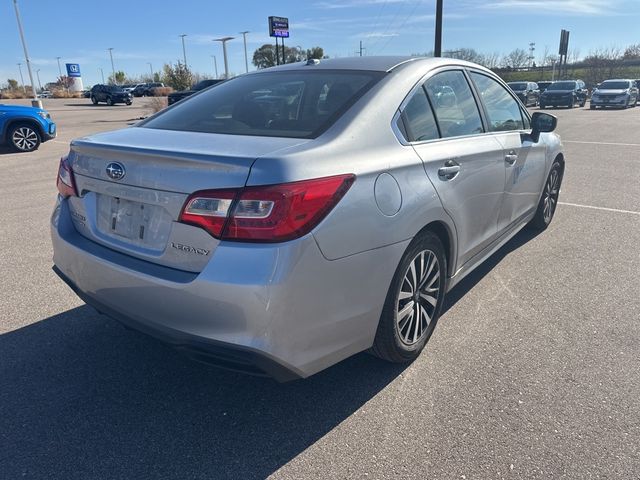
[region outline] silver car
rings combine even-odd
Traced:
[[[394,363],[415,360],[434,330],[447,291],[527,225],[544,230],[554,215],[565,162],[559,137],[555,135],[556,117],[538,111],[531,116],[507,86],[489,70],[471,63],[448,59],[392,57],[364,57],[307,61],[246,74],[200,92],[132,127],[73,140],[69,154],[61,159],[57,184],[60,193],[51,221],[55,271],[88,304],[123,323],[180,348],[196,358],[226,367],[283,380],[306,377],[365,349]]]

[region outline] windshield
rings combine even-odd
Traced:
[[[597,88],[602,90],[605,89],[626,89],[630,88],[630,82],[628,81],[605,81]]]
[[[575,89],[576,85],[576,82],[554,82],[546,89],[549,90],[571,90]]]
[[[508,83],[508,84],[511,89],[515,91],[520,90],[526,90],[527,88],[527,83],[525,82],[510,82],[512,83]]]
[[[210,133],[301,138],[314,138],[331,125],[361,96],[385,74],[381,72],[338,70],[305,71],[295,71],[249,74],[222,83],[214,89],[206,90],[138,125],[147,128]]]

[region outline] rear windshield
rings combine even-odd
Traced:
[[[525,82],[512,82],[508,84],[511,89],[514,90],[526,90],[527,88],[527,83]]]
[[[628,81],[605,81],[597,88],[602,89],[626,89],[630,88],[630,82]]]
[[[555,82],[548,86],[547,90],[573,90],[576,86],[576,82]]]
[[[222,83],[214,88],[195,95],[139,125],[146,128],[211,133],[263,136],[305,138],[314,138],[331,125],[361,96],[383,76],[383,72],[322,70],[302,72],[298,71],[267,72],[242,76]]]

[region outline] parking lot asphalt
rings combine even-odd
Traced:
[[[622,111],[552,110],[558,117],[567,160],[559,207],[552,225],[543,234],[520,233],[450,293],[438,327],[423,354],[410,366],[390,365],[362,353],[308,379],[285,384],[223,371],[190,361],[174,351],[99,314],[81,302],[52,272],[49,219],[56,196],[55,179],[59,160],[72,138],[94,132],[124,127],[149,112],[147,99],[136,99],[133,106],[93,107],[88,100],[43,100],[59,126],[59,138],[26,155],[0,150],[4,180],[0,189],[0,273],[0,478],[106,479],[131,478],[198,479],[302,478],[435,479],[640,479],[640,159],[640,107]]]

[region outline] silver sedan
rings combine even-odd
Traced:
[[[57,181],[59,196],[51,221],[55,271],[85,302],[105,314],[182,349],[193,357],[226,367],[283,380],[306,377],[365,349],[392,362],[409,362],[418,356],[433,332],[447,292],[525,226],[544,230],[554,216],[565,163],[554,117],[538,111],[531,116],[502,80],[479,65],[448,59],[392,57],[362,57],[302,62],[250,73],[201,91],[131,128],[76,139],[60,164]]]

